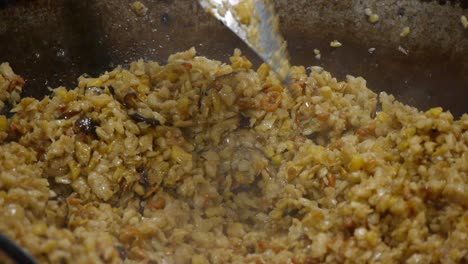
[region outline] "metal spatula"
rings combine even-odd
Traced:
[[[285,41],[279,32],[278,23],[278,18],[275,13],[273,6],[269,0],[199,0],[202,7],[222,22],[236,34],[252,49],[263,59],[285,84],[289,84],[289,74],[290,64]]]

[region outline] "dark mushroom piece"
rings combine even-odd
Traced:
[[[138,96],[136,92],[130,91],[122,98],[124,99],[120,99],[116,96],[115,95],[115,91],[113,87],[109,86],[110,92],[111,90],[111,95],[126,109],[136,109],[137,107],[137,102]],[[161,124],[160,121],[154,118],[150,118],[146,117],[140,113],[138,112],[134,112],[128,114],[130,118],[137,122],[140,122],[145,123],[152,126],[158,126]]]
[[[97,126],[99,126],[99,122],[89,117],[82,117],[75,121],[73,129],[75,133],[95,134]]]
[[[135,92],[131,91],[125,95],[123,99],[123,103],[122,104],[127,108],[134,109],[132,108],[137,108],[137,95]]]
[[[241,114],[239,114],[239,127],[242,128],[249,128],[250,126],[250,118],[245,116]]]
[[[115,88],[111,85],[107,86],[108,89],[110,94],[113,96],[115,95]]]
[[[145,123],[152,126],[158,126],[161,124],[159,120],[153,118],[149,118],[144,116],[141,114],[137,112],[133,112],[135,113],[129,114],[129,115],[134,121],[139,122]]]

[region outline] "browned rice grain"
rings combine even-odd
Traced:
[[[120,67],[97,78],[80,77],[78,87],[70,90],[60,87],[44,99],[23,98],[14,108],[15,115],[9,119],[0,134],[0,231],[17,241],[42,262],[59,263],[317,263],[459,263],[468,261],[468,201],[467,172],[468,114],[455,121],[450,113],[436,107],[424,113],[398,102],[385,92],[378,96],[367,88],[365,79],[348,76],[344,82],[317,68],[307,75],[304,67],[293,67],[293,98],[263,64],[257,71],[251,70],[252,64],[236,50],[230,65],[196,56],[194,48],[171,56],[167,65],[140,61],[134,62],[128,70]],[[17,96],[6,90],[13,80],[19,80],[6,63],[0,66],[0,100],[14,102]],[[147,123],[135,121],[135,115],[146,119]],[[15,92],[20,91],[20,81],[12,87]],[[379,104],[383,110],[375,114]]]

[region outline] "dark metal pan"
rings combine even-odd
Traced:
[[[462,1],[334,0],[296,1],[276,0],[276,5],[281,18],[281,28],[289,44],[293,64],[322,66],[341,79],[347,74],[364,76],[368,81],[368,86],[375,91],[384,91],[396,95],[399,100],[424,109],[435,106],[442,106],[458,116],[468,111],[464,100],[468,94],[468,30],[463,29],[459,17],[467,12],[467,1]],[[115,66],[140,58],[151,60],[164,61],[169,54],[195,46],[201,55],[225,61],[235,48],[239,46],[258,66],[259,60],[236,36],[207,14],[193,0],[160,0],[142,1],[150,9],[145,16],[138,16],[132,12],[129,1],[117,0],[88,0],[84,1],[66,0],[4,1],[0,10],[0,61],[9,61],[17,72],[27,79],[24,95],[40,97],[48,93],[47,86],[54,87],[60,85],[72,87],[76,84],[76,78],[83,73],[96,75]],[[368,7],[380,16],[379,22],[373,25],[367,21],[363,10]],[[343,48],[333,49],[328,44],[334,38],[343,43]],[[409,37],[400,37],[401,29],[407,25],[412,29]],[[320,49],[322,54],[320,60],[315,60],[313,52],[314,47]],[[373,54],[368,53],[369,48],[375,48]],[[408,51],[405,55],[400,49]]]
[[[457,116],[467,112],[468,80],[468,31],[460,24],[460,16],[467,13],[468,1],[362,0],[277,0],[275,3],[281,17],[281,28],[288,42],[293,64],[322,66],[340,79],[347,74],[366,77],[368,86],[376,92],[383,91],[394,94],[401,101],[423,109],[435,106],[442,106]],[[126,0],[42,0],[30,1],[0,0],[0,61],[9,61],[14,69],[27,80],[23,95],[40,98],[49,93],[48,87],[64,85],[70,88],[76,86],[76,78],[84,73],[97,75],[120,64],[126,65],[133,60],[141,58],[163,62],[170,54],[195,46],[201,55],[225,61],[235,48],[239,48],[258,65],[261,61],[236,36],[207,14],[192,0],[142,0],[150,11],[144,16],[138,16],[130,10],[130,2]],[[13,258],[29,258],[14,243],[0,236],[2,247],[14,253]],[[370,8],[380,16],[380,22],[373,24],[368,22],[364,13],[365,8]],[[343,47],[335,50],[329,46],[330,41],[335,39],[343,43]],[[399,35],[405,26],[411,27],[411,34],[404,38]],[[314,59],[313,49],[321,49],[321,60]]]

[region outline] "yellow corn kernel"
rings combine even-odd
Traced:
[[[390,122],[391,118],[390,117],[387,113],[383,112],[379,112],[377,115],[377,120],[378,120],[383,123],[387,123]]]
[[[165,77],[166,78],[172,83],[176,82],[179,78],[179,74],[178,74],[174,72],[168,72]]]
[[[235,5],[234,8],[234,9],[236,13],[239,18],[239,21],[243,24],[250,24],[251,18],[252,15],[254,10],[253,1],[240,1],[239,4]]]
[[[70,175],[72,180],[76,180],[79,176],[81,172],[81,169],[77,164],[75,160],[72,160],[68,162],[68,166],[70,170]]]
[[[407,37],[410,33],[410,27],[407,26],[403,28],[400,34],[400,37]]]
[[[122,73],[122,81],[124,81],[126,83],[133,83],[134,79],[135,79],[135,75],[129,71],[127,70],[123,70]]]
[[[257,72],[261,80],[265,80],[266,78],[269,74],[270,69],[268,65],[264,63],[263,62],[257,70]]]
[[[247,59],[248,58],[244,56],[243,57],[241,51],[237,49],[234,51],[234,55],[230,57],[231,67],[234,69],[240,69],[249,70],[252,66],[253,64]]]
[[[139,85],[138,83],[137,90],[138,92],[142,94],[146,94],[150,91],[150,87],[148,85],[141,83]]]
[[[19,103],[20,106],[24,109],[25,109],[30,105],[35,102],[36,102],[36,99],[35,98],[27,97],[28,98],[23,98]]]
[[[75,98],[74,94],[67,91],[65,87],[60,87],[54,90],[55,95],[58,95],[63,101],[68,102],[73,101]]]
[[[372,246],[376,246],[377,245],[379,241],[379,237],[377,233],[373,231],[368,231],[370,232],[366,232],[365,237],[366,241]]]
[[[443,145],[438,148],[437,149],[434,153],[433,151],[433,156],[438,156],[443,155],[449,151],[448,147],[446,146],[448,145]]]
[[[100,78],[90,78],[90,80],[89,78],[86,86],[89,87],[101,87],[103,82]]]
[[[405,131],[405,135],[408,139],[409,138],[415,135],[416,133],[416,128],[412,127],[408,128]]]
[[[374,24],[378,22],[379,20],[379,16],[376,14],[372,14],[368,17],[368,21]]]
[[[46,253],[49,253],[53,251],[57,246],[57,241],[53,240],[49,240],[47,241],[43,244],[42,245],[42,251]]]
[[[330,46],[334,48],[337,48],[342,47],[342,43],[338,42],[340,41],[334,40],[331,42],[330,41]]]
[[[0,115],[0,132],[2,131],[6,131],[8,128],[8,120],[5,115]]]
[[[89,101],[94,105],[98,107],[103,107],[105,106],[112,101],[112,97],[106,94],[101,94],[103,95],[95,96],[91,96],[87,97],[88,101]]]
[[[401,143],[398,147],[398,148],[400,151],[404,151],[404,150],[408,149],[409,145],[409,142],[407,141],[405,141]]]
[[[144,4],[139,1],[135,1],[131,6],[133,12],[139,16],[143,16],[147,13],[148,9]]]
[[[326,149],[322,146],[318,145],[314,146],[312,146],[308,151],[308,152],[311,156],[316,158],[317,159],[322,156],[325,150]]]
[[[73,92],[66,91],[68,92],[65,95],[65,97],[62,97],[62,100],[65,102],[71,102],[76,100],[76,94]]]
[[[282,210],[280,210],[277,208],[273,210],[270,215],[272,219],[277,220],[282,218],[284,213],[284,211]]]
[[[173,147],[172,145],[171,158],[178,163],[183,163],[188,162],[192,160],[192,155],[183,150],[182,148],[176,145],[174,145]]]
[[[235,69],[241,68],[241,62],[238,57],[231,57],[231,66],[234,70]]]
[[[249,59],[247,57],[243,56],[241,57],[242,61],[242,68],[245,68],[243,69],[249,70],[253,65]]]
[[[332,89],[328,86],[324,86],[320,88],[321,93],[324,97],[328,99],[332,97]]]
[[[264,151],[266,156],[269,158],[271,158],[275,155],[275,151],[274,150],[271,146],[267,146]]]
[[[426,113],[433,115],[431,116],[437,117],[443,112],[443,108],[441,107],[437,107],[429,109]]]
[[[352,171],[356,171],[361,169],[365,164],[365,163],[364,159],[361,154],[356,154],[354,155],[353,155],[349,164],[349,169]]]
[[[272,157],[272,162],[278,165],[282,163],[282,155],[280,154],[278,154]]]

